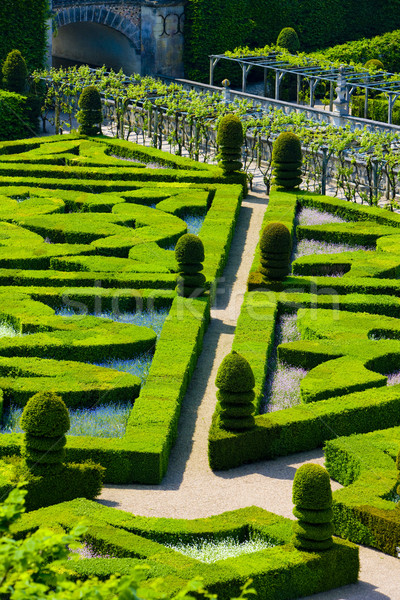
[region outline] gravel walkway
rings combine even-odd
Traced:
[[[267,201],[264,194],[258,191],[258,186],[243,202],[229,257],[229,261],[221,281],[210,324],[204,338],[203,348],[182,408],[177,442],[171,453],[168,471],[161,485],[157,486],[132,485],[126,486],[105,486],[99,500],[103,504],[144,516],[187,518],[197,518],[252,505],[256,505],[286,517],[292,518],[291,490],[293,478],[297,468],[306,462],[317,462],[323,465],[323,454],[321,450],[293,455],[270,461],[264,461],[223,472],[212,472],[208,466],[207,453],[207,438],[216,399],[215,377],[221,361],[231,349],[235,327],[246,286],[247,278],[252,261]],[[362,566],[359,584],[312,596],[313,600],[400,600],[400,560],[366,548],[360,548]],[[332,482],[332,489],[340,487],[336,482]]]

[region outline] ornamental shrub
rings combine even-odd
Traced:
[[[203,243],[199,237],[193,234],[185,234],[179,238],[176,245],[175,252],[175,257],[178,264],[178,268],[179,274],[177,280],[176,290],[179,296],[188,297],[193,296],[198,297],[204,293],[205,276],[200,272],[203,270],[204,252],[204,248]]]
[[[217,135],[217,142],[219,149],[219,160],[218,164],[226,174],[238,171],[242,168],[241,155],[241,150],[244,140],[242,123],[237,115],[229,114],[221,118],[218,128]]]
[[[296,472],[293,484],[293,502],[295,506],[293,513],[298,519],[293,525],[293,543],[298,549],[310,551],[320,551],[330,549],[333,544],[333,526],[332,495],[329,474],[322,466],[313,463],[302,465]]]
[[[27,491],[26,504],[27,510],[33,510],[53,504],[74,499],[78,497],[95,498],[101,491],[105,468],[90,461],[80,464],[64,464],[66,439],[65,434],[70,426],[70,422],[68,410],[61,397],[51,392],[39,392],[29,399],[24,409],[20,422],[21,427],[25,432],[21,449],[22,462],[16,468],[17,479],[22,480]]]
[[[367,61],[364,66],[369,69],[380,69],[384,70],[384,66],[382,62],[380,60],[376,59],[371,59]]]
[[[93,136],[101,133],[101,124],[103,119],[102,112],[101,98],[98,89],[94,86],[89,86],[84,88],[80,96],[78,103],[80,110],[76,116],[77,120],[80,125],[79,129],[79,133],[85,135]]]
[[[399,450],[396,461],[396,466],[399,472],[398,481],[399,481],[399,485],[397,488],[397,494],[399,494],[400,496],[400,450]]]
[[[6,90],[20,94],[25,94],[27,87],[27,75],[28,75],[26,63],[20,51],[14,48],[7,56],[2,68],[3,82],[3,86]]]
[[[51,392],[39,392],[28,401],[24,409],[20,422],[21,428],[26,432],[23,441],[21,453],[29,470],[33,473],[39,475],[58,472],[62,470],[65,453],[64,447],[66,442],[65,434],[70,427],[70,423],[68,410],[61,397]]]
[[[276,44],[280,47],[285,49],[294,54],[300,50],[300,44],[298,36],[295,30],[290,27],[286,27],[281,30],[278,36]]]
[[[223,360],[219,368],[215,382],[218,389],[217,394],[217,398],[220,404],[220,408],[219,417],[221,426],[225,429],[235,431],[251,429],[254,425],[254,400],[255,396],[254,391],[255,379],[250,365],[246,359],[235,351],[231,351]]]
[[[300,139],[293,132],[283,132],[278,137],[273,144],[272,155],[272,162],[273,174],[272,184],[280,188],[287,190],[293,189],[298,187],[302,181],[301,176],[302,154]]]
[[[292,244],[291,235],[287,227],[282,222],[270,222],[264,229],[261,235],[260,242],[260,259],[261,265],[260,270],[265,280],[271,280],[282,279],[288,275],[290,271],[290,261]]]

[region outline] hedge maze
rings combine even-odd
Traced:
[[[10,404],[24,406],[30,396],[38,392],[59,393],[69,408],[89,408],[105,403],[134,402],[125,432],[121,438],[67,436],[66,461],[81,462],[92,459],[106,468],[105,481],[112,483],[159,483],[166,470],[169,452],[176,436],[180,406],[195,365],[209,317],[210,297],[177,298],[175,290],[178,267],[173,250],[177,240],[189,229],[184,218],[196,216],[204,218],[200,236],[205,248],[204,273],[208,290],[224,267],[242,195],[243,177],[239,175],[227,180],[218,168],[119,140],[86,138],[72,135],[0,143],[0,319],[13,333],[0,338],[0,384],[2,392],[1,406],[6,411]],[[138,376],[97,365],[107,359],[130,360],[145,353],[153,355],[150,370],[144,386]],[[121,322],[112,317],[121,313],[153,312],[161,309],[170,311],[159,339],[152,327]],[[1,433],[0,456],[20,454],[22,433]],[[6,489],[8,484],[4,466],[0,487]]]
[[[335,532],[356,542],[371,545],[394,555],[398,539],[398,509],[391,495],[395,492],[398,473],[394,461],[398,451],[398,426],[400,422],[400,388],[396,376],[400,365],[399,274],[400,260],[399,239],[400,215],[373,207],[367,207],[302,191],[285,192],[274,189],[271,194],[262,229],[269,223],[283,222],[291,233],[294,244],[292,274],[282,279],[267,279],[257,250],[235,334],[233,348],[248,360],[255,376],[255,425],[251,430],[229,431],[223,425],[218,402],[209,436],[209,461],[213,469],[228,469],[249,462],[277,457],[326,445],[327,467],[332,477],[349,487],[334,493]],[[267,367],[276,353],[278,364],[303,370],[299,392],[299,401],[285,409],[270,408],[266,394],[269,372]],[[280,320],[290,314],[295,315],[298,337],[293,341],[275,342],[279,335]],[[334,215],[340,222],[301,225],[301,210],[310,208],[322,215]],[[310,250],[307,255],[296,255],[303,241],[323,242],[320,253]],[[334,247],[323,250],[332,244],[347,244],[350,250],[334,252]],[[394,534],[387,534],[392,526]]]
[[[18,537],[33,531],[40,525],[59,532],[69,529],[73,523],[84,519],[88,527],[85,540],[92,552],[101,556],[67,563],[77,579],[93,574],[103,579],[113,573],[126,574],[134,566],[143,562],[147,565],[149,582],[160,576],[164,578],[163,584],[167,597],[174,595],[189,581],[195,577],[202,577],[204,586],[210,592],[225,600],[238,595],[240,587],[250,579],[259,596],[268,600],[282,600],[301,597],[357,581],[359,565],[358,548],[349,542],[335,538],[331,548],[320,553],[297,550],[291,542],[293,521],[255,507],[241,509],[202,519],[189,520],[134,516],[125,512],[103,506],[89,500],[78,499],[28,513],[21,518],[13,528],[13,534]],[[241,544],[255,536],[261,538],[270,546],[256,552],[229,558],[208,564],[187,556],[171,547],[178,542],[193,545],[206,540],[221,541],[232,538]],[[106,554],[113,558],[101,558]]]

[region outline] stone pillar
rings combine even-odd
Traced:
[[[184,11],[184,0],[168,1],[159,0],[149,1],[141,6],[141,56],[142,60],[141,75],[153,75],[157,74],[180,78],[184,76],[183,65],[183,33]]]
[[[335,89],[337,94],[337,98],[333,102],[333,112],[335,116],[332,118],[334,126],[344,126],[345,122],[344,117],[348,116],[349,112],[349,104],[347,98],[347,91],[345,78],[343,77],[344,73],[345,66],[341,65],[339,68],[339,72],[337,81],[337,85]]]
[[[49,0],[49,17],[47,21],[47,49],[44,61],[44,66],[51,69],[52,63],[52,49],[53,27],[52,14],[53,4],[52,0]]]

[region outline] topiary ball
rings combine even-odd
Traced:
[[[22,94],[26,93],[27,79],[28,73],[26,63],[20,51],[14,48],[7,56],[2,68],[3,80],[3,84],[6,90],[17,93]]]
[[[62,436],[70,429],[70,422],[68,410],[61,397],[51,392],[39,392],[29,399],[25,407],[20,420],[20,426],[26,433],[32,436],[42,437],[55,437]]]
[[[223,360],[219,368],[215,382],[216,386],[221,390],[229,392],[239,393],[250,392],[254,387],[255,383],[254,374],[248,361],[241,355],[235,351],[231,351]]]
[[[282,222],[271,222],[263,230],[260,240],[260,250],[262,258],[266,259],[267,255],[279,255],[290,256],[292,245],[291,235],[289,230]]]
[[[175,257],[177,262],[189,264],[201,263],[205,259],[204,250],[204,246],[202,240],[197,236],[193,234],[184,234],[179,239],[175,248]]]
[[[242,123],[240,119],[237,115],[229,114],[222,117],[219,124],[217,134],[217,143],[219,147],[237,148],[242,146],[244,140]]]
[[[302,161],[302,157],[301,142],[297,135],[292,132],[282,132],[277,138],[273,144],[272,155],[272,163],[292,163],[298,166]]]
[[[100,94],[98,90],[95,86],[86,86],[83,90],[78,101],[78,105],[81,110],[102,110],[101,99]]]
[[[378,59],[370,59],[365,63],[364,67],[368,69],[372,69],[375,70],[379,69],[384,70],[384,66],[382,62]]]
[[[320,510],[329,509],[332,505],[332,495],[329,475],[325,468],[317,464],[310,463],[301,466],[296,472],[293,484],[293,503],[298,507],[303,509]]]
[[[300,47],[300,44],[298,36],[295,30],[291,27],[287,27],[282,29],[278,36],[277,40],[276,45],[287,50],[291,53],[295,53],[299,51]]]

